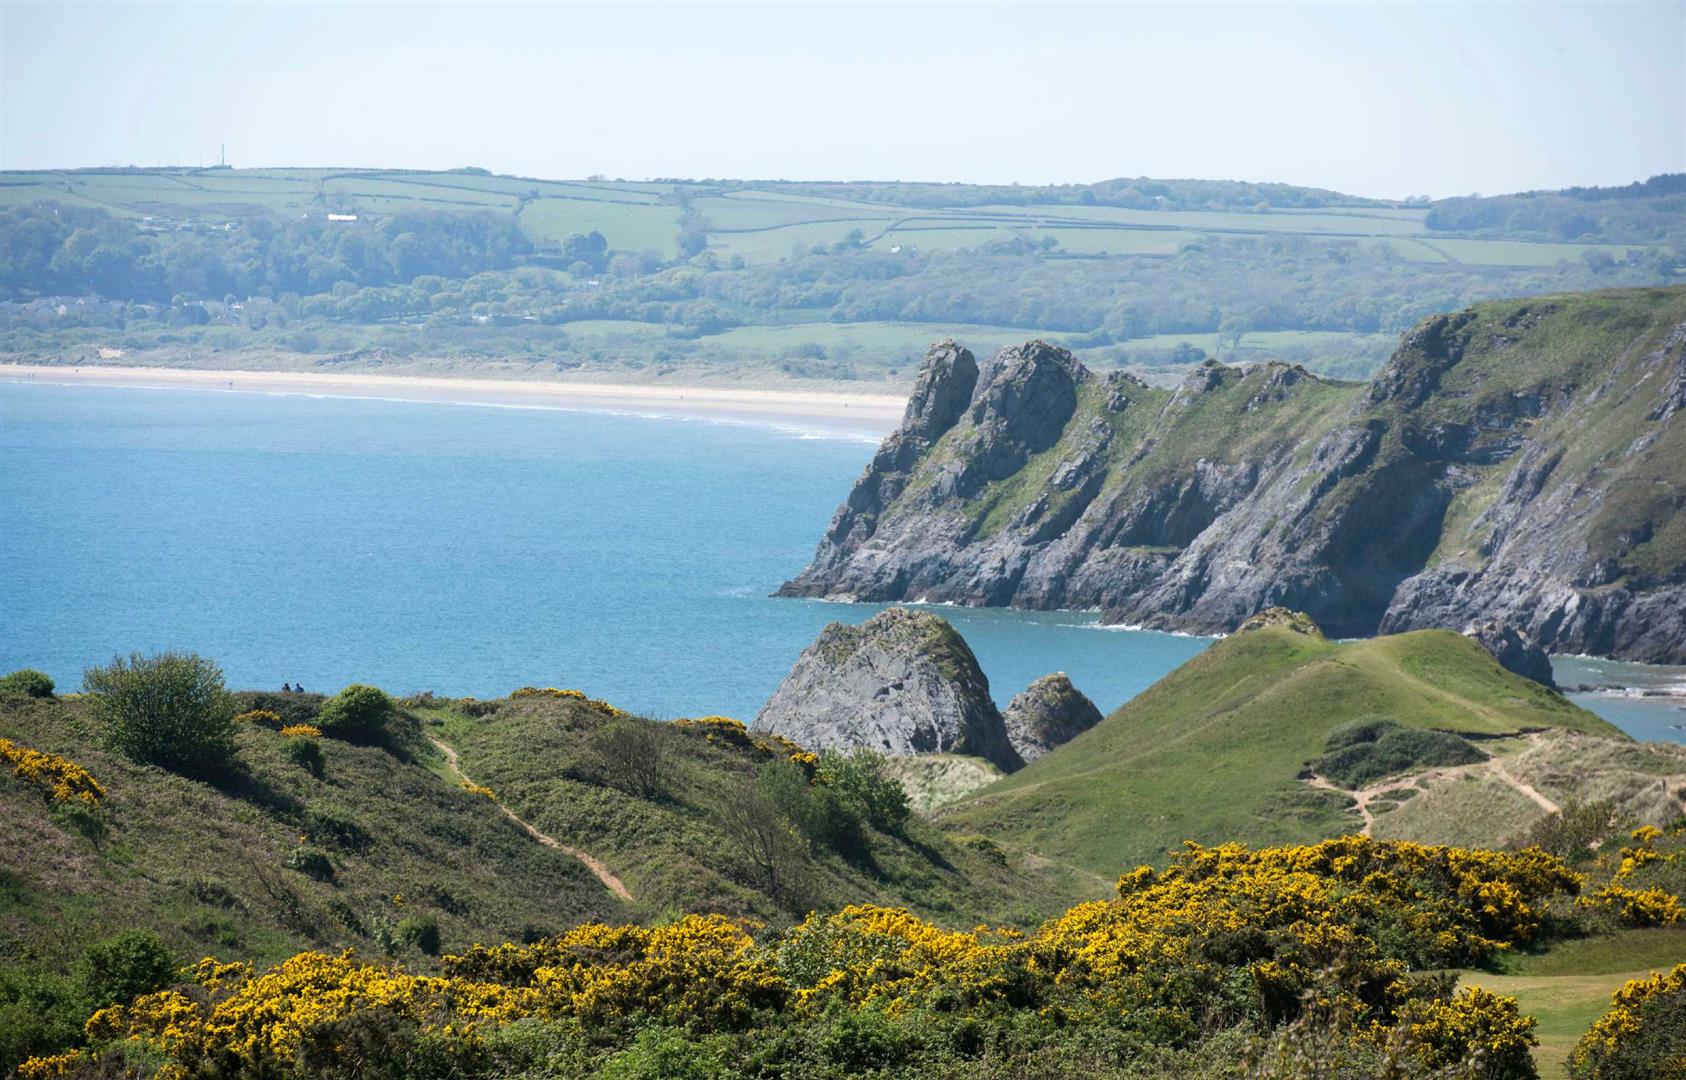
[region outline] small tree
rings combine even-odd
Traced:
[[[134,760],[193,775],[227,766],[234,754],[234,700],[225,688],[221,670],[213,662],[196,654],[168,652],[148,657],[135,652],[127,661],[116,657],[110,665],[85,670],[82,690],[90,695],[90,712],[111,747]]]
[[[20,669],[0,678],[0,693],[10,692],[37,698],[50,698],[54,692],[54,682],[47,674],[34,669]]]
[[[341,739],[364,740],[377,740],[386,733],[388,720],[395,714],[396,710],[391,698],[377,687],[353,683],[323,705],[314,723],[326,734]]]
[[[628,717],[616,718],[591,734],[589,743],[594,769],[606,784],[635,797],[651,798],[665,793],[668,776],[667,733],[655,722]]]
[[[180,961],[158,935],[150,930],[129,930],[88,947],[77,966],[77,979],[89,1003],[96,1008],[118,1003],[126,1003],[143,994],[162,989],[175,980]]]

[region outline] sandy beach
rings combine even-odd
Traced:
[[[0,363],[0,382],[95,385],[150,389],[184,389],[214,392],[289,394],[624,413],[754,423],[873,437],[883,436],[897,425],[906,402],[892,395],[745,389],[667,387],[464,378],[270,371],[209,370],[91,365],[78,367]]]

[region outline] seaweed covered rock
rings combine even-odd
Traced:
[[[940,752],[976,755],[1008,771],[1023,765],[990,694],[988,682],[963,638],[945,619],[927,612],[891,607],[858,626],[830,623],[796,662],[788,676],[757,715],[754,730],[784,736],[812,750],[869,749],[895,756]]]
[[[1011,701],[1003,716],[1007,731],[1014,748],[1027,764],[1099,723],[1103,716],[1093,702],[1077,689],[1065,673],[1057,672],[1038,679]]]

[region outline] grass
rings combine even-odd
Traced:
[[[1620,738],[1616,729],[1537,684],[1503,671],[1477,643],[1448,631],[1424,631],[1345,644],[1275,626],[1234,634],[1183,665],[1098,725],[1030,766],[937,812],[939,820],[958,830],[985,833],[1008,847],[1027,850],[1108,875],[1141,862],[1162,862],[1165,852],[1183,841],[1306,842],[1354,829],[1346,796],[1307,789],[1296,777],[1334,729],[1359,717],[1387,715],[1405,727],[1487,735],[1553,726]]]
[[[559,241],[571,233],[602,232],[613,250],[634,251],[655,250],[666,260],[677,255],[678,208],[664,205],[547,197],[529,202],[521,212],[521,226],[534,238]]]
[[[1610,935],[1557,943],[1548,951],[1502,957],[1497,972],[1467,971],[1460,973],[1460,985],[1473,985],[1516,998],[1522,1012],[1535,1017],[1540,1045],[1534,1054],[1542,1080],[1558,1080],[1566,1075],[1564,1067],[1570,1052],[1592,1023],[1609,1008],[1611,994],[1626,982],[1686,961],[1686,928],[1657,928],[1620,931]]]
[[[65,755],[85,766],[107,788],[105,836],[91,839],[50,809],[33,788],[0,774],[0,838],[14,886],[0,895],[0,946],[50,962],[75,955],[84,941],[133,927],[153,928],[184,955],[213,954],[272,962],[301,949],[352,947],[377,952],[376,928],[414,914],[438,918],[446,948],[521,936],[525,927],[556,929],[586,918],[624,919],[628,913],[576,860],[539,846],[490,802],[439,779],[418,739],[400,744],[398,752],[322,739],[323,773],[316,777],[283,756],[283,739],[271,730],[245,726],[237,744],[249,773],[238,780],[213,784],[184,778],[98,750],[81,702],[73,698],[39,701],[8,695],[0,699],[0,737]],[[289,856],[301,847],[325,850],[335,870],[331,881],[319,881],[288,867]]]
[[[462,771],[493,790],[522,817],[563,844],[578,845],[604,861],[637,899],[637,913],[655,919],[676,911],[717,911],[782,922],[810,910],[867,901],[905,906],[937,921],[973,925],[979,918],[1031,926],[1074,896],[1066,872],[1047,873],[1023,861],[1006,866],[979,852],[949,842],[940,832],[915,819],[905,838],[872,832],[869,856],[850,862],[835,855],[808,854],[794,872],[801,882],[797,896],[774,898],[747,882],[722,824],[723,815],[769,759],[766,754],[725,738],[668,726],[657,731],[664,741],[664,778],[660,792],[641,798],[591,780],[593,733],[609,721],[601,712],[570,701],[543,697],[508,700],[483,719],[446,706],[422,713],[425,727],[458,749]]]

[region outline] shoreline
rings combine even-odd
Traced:
[[[759,424],[879,440],[899,424],[905,405],[904,398],[884,394],[683,387],[517,380],[477,377],[399,376],[346,373],[194,369],[88,365],[77,366],[0,364],[0,382],[48,385],[85,385],[140,389],[166,389],[354,398],[445,404],[538,408]]]

